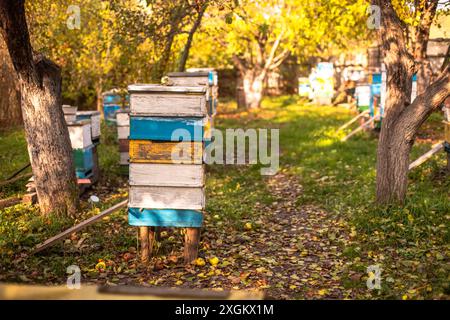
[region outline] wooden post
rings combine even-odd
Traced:
[[[435,154],[438,152],[439,152],[444,149],[444,143],[445,142],[441,141],[432,146],[432,148],[427,152],[414,161],[409,165],[409,170],[411,170],[419,166],[425,162]]]
[[[184,260],[185,264],[189,264],[196,259],[197,259],[198,253],[198,248],[200,236],[200,228],[186,228],[185,238],[184,253]]]
[[[147,264],[149,260],[149,227],[145,226],[140,226],[142,227],[139,227],[140,240],[141,248],[141,262],[145,264]]]
[[[149,257],[151,257],[153,253],[153,249],[154,247],[155,241],[159,240],[158,238],[159,232],[157,227],[149,227],[148,237],[149,247],[149,254],[148,252]]]

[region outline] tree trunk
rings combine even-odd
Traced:
[[[101,84],[97,84],[95,88],[96,94],[96,104],[97,112],[98,110],[104,119],[103,101],[103,97],[102,95],[103,93],[102,86]]]
[[[436,13],[438,1],[423,1],[417,5],[417,10],[421,11],[420,21],[414,30],[414,53],[414,59],[417,65],[417,95],[424,93],[426,89],[432,80],[432,73],[431,66],[426,54],[429,37],[430,29]]]
[[[168,34],[164,48],[160,58],[157,62],[154,69],[153,76],[154,80],[159,81],[161,80],[167,70],[170,60],[170,58],[172,50],[173,43],[177,32],[175,24],[171,24],[169,34]]]
[[[442,71],[441,75],[421,94],[411,104],[411,84],[415,66],[413,56],[407,50],[405,35],[406,27],[398,17],[390,2],[378,0],[372,3],[381,7],[383,19],[380,32],[384,54],[384,60],[387,70],[387,91],[385,115],[383,119],[378,147],[377,158],[377,202],[382,204],[393,203],[403,203],[406,196],[408,177],[409,155],[418,129],[433,111],[437,109],[450,93],[450,77],[448,64]]]
[[[203,16],[205,11],[207,7],[207,2],[205,2],[205,3],[202,7],[198,13],[197,17],[189,33],[188,38],[181,55],[180,58],[178,67],[178,71],[180,72],[184,72],[186,68],[186,64],[189,56],[189,52],[192,45],[194,35],[198,28],[200,27]]]
[[[76,211],[78,202],[78,190],[75,173],[71,145],[68,130],[64,118],[61,103],[61,71],[59,67],[40,55],[33,55],[26,22],[24,4],[24,0],[16,0],[12,1],[0,0],[0,31],[6,43],[15,69],[18,74],[21,87],[21,107],[30,160],[34,176],[41,213],[46,214],[53,212],[59,214],[69,214],[73,215]]]
[[[260,108],[261,103],[263,96],[265,73],[262,72],[258,73],[254,70],[247,70],[244,75],[242,81],[243,84],[244,102],[247,109],[256,109]]]

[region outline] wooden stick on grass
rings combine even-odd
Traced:
[[[33,253],[37,253],[49,247],[71,235],[71,234],[80,230],[90,225],[108,215],[126,206],[129,200],[125,200],[103,211],[99,214],[88,219],[68,229],[36,246]]]

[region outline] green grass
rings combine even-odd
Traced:
[[[342,216],[357,235],[354,246],[347,249],[351,257],[358,261],[349,267],[349,272],[361,272],[360,259],[368,260],[375,264],[381,258],[384,268],[384,276],[394,281],[384,285],[381,296],[401,298],[398,292],[410,290],[407,298],[439,297],[443,294],[449,294],[448,261],[449,256],[450,180],[443,172],[446,162],[446,153],[440,153],[421,166],[410,173],[407,202],[403,207],[393,206],[389,207],[377,206],[374,201],[375,189],[375,173],[377,139],[367,133],[358,134],[346,142],[339,141],[347,132],[336,132],[338,127],[354,116],[349,111],[335,107],[317,106],[307,104],[292,97],[282,97],[266,100],[256,119],[244,113],[244,119],[234,120],[219,120],[219,126],[226,127],[240,125],[244,122],[244,127],[280,127],[281,167],[298,176],[305,192],[298,200],[298,205],[307,204],[314,204]],[[440,114],[433,114],[424,125],[419,135],[422,139],[432,137],[442,140],[443,132]],[[431,143],[416,143],[412,150],[411,159],[415,159],[429,149]],[[412,261],[413,264],[402,265],[401,261]],[[252,119],[250,123],[245,125],[248,118]],[[357,257],[353,257],[356,248]]]
[[[13,128],[5,132],[0,131],[0,181],[4,181],[14,174],[17,171],[25,166],[29,161],[24,133],[22,128]],[[0,198],[4,198],[15,195],[19,193],[23,193],[25,189],[26,179],[22,179],[6,186],[0,187]],[[31,172],[31,169],[26,169],[23,173]]]
[[[374,202],[375,184],[376,138],[368,133],[360,133],[345,143],[340,141],[346,132],[336,132],[337,128],[353,116],[350,111],[334,107],[321,107],[308,104],[294,96],[265,99],[262,109],[256,112],[238,112],[233,101],[221,105],[223,114],[215,120],[216,127],[223,130],[227,128],[280,128],[280,165],[283,172],[296,176],[304,188],[295,206],[316,205],[340,217],[352,234],[351,242],[344,250],[348,275],[342,282],[345,287],[360,287],[362,283],[353,281],[349,275],[363,273],[368,265],[379,263],[383,268],[383,283],[381,292],[372,294],[374,298],[440,298],[449,293],[448,263],[449,245],[450,180],[442,171],[445,165],[445,154],[441,153],[410,173],[408,199],[404,207],[379,207]],[[268,190],[265,177],[260,175],[260,166],[207,165],[207,211],[218,217],[222,223],[242,227],[242,220],[251,221],[261,207],[275,200]],[[24,268],[32,269],[39,266],[49,271],[42,277],[42,282],[64,275],[64,265],[74,262],[91,271],[98,258],[110,258],[136,245],[136,230],[126,225],[123,210],[111,216],[107,223],[98,223],[84,230],[87,245],[82,254],[61,255],[64,244],[57,245],[45,255],[30,257]],[[0,276],[8,270],[19,275],[24,269],[16,266],[21,252],[28,252],[32,246],[75,222],[40,218],[36,208],[19,205],[0,211]],[[89,192],[100,195],[103,204],[98,208],[90,208],[86,202],[80,220],[92,215],[127,195],[126,180],[118,163],[119,159],[115,128],[102,125],[102,142],[99,148],[100,165],[104,174],[98,187]],[[23,131],[16,129],[0,135],[0,165],[3,169],[0,176],[4,179],[28,161]],[[425,124],[419,135],[421,143],[429,136],[443,137],[439,114],[434,114]],[[2,197],[24,192],[24,181],[0,190]],[[411,158],[416,158],[430,147],[431,141],[414,145]]]

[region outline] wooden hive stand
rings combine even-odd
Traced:
[[[152,253],[152,246],[155,240],[156,229],[160,227],[175,227],[186,228],[185,236],[184,263],[190,263],[197,258],[200,231],[203,221],[203,211],[205,207],[205,170],[202,161],[205,140],[210,136],[210,121],[208,98],[208,87],[202,86],[130,85],[128,89],[130,94],[129,173],[129,201],[128,216],[129,224],[140,228],[141,252],[141,261],[147,262]]]

